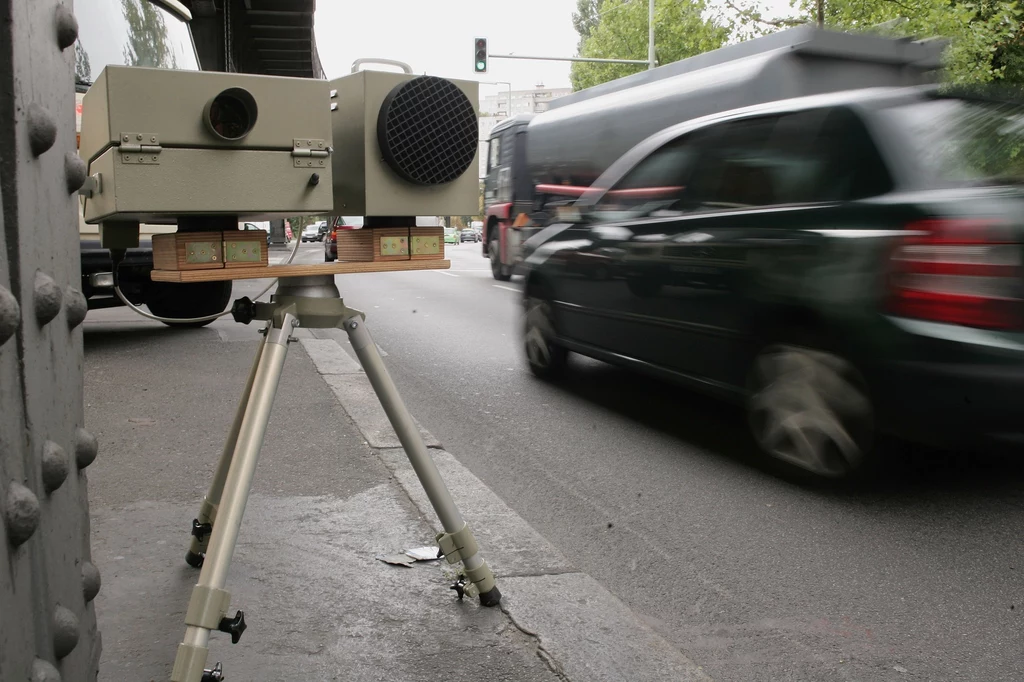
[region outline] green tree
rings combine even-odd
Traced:
[[[577,48],[578,53],[582,53],[584,43],[590,36],[594,29],[599,23],[601,10],[604,0],[577,0],[577,10],[573,15],[573,26],[579,36],[579,40]]]
[[[134,66],[177,68],[176,57],[169,41],[163,15],[151,2],[136,0],[121,0],[123,15],[128,25],[128,40],[123,49],[125,65]]]
[[[648,55],[648,2],[644,0],[579,0],[579,11],[574,17],[574,25],[581,38],[580,56],[598,58],[631,59],[646,59]],[[731,28],[717,17],[706,17],[707,7],[703,0],[658,0],[655,6],[655,56],[658,64],[666,64],[721,47],[729,37]],[[640,65],[588,63],[578,62],[572,64],[570,76],[574,90],[583,89],[632,74],[644,68]]]
[[[957,84],[979,84],[999,80],[1011,83],[1024,83],[1024,38],[1022,0],[793,0],[794,16],[766,21],[763,10],[755,4],[725,0],[727,7],[732,10],[741,36],[748,37],[803,23],[819,23],[828,28],[849,31],[867,31],[895,37],[922,39],[940,38],[949,40],[950,44],[944,55],[947,81]]]
[[[80,39],[75,41],[75,67],[76,81],[87,84],[92,84],[91,64],[88,55],[82,47]]]

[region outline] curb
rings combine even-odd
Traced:
[[[567,680],[607,680],[712,682],[711,676],[637,618],[630,609],[590,576],[580,571],[442,446],[440,442],[417,422],[434,460],[455,501],[471,525],[486,560],[498,578],[503,595],[501,609],[515,627],[538,641],[540,655],[555,673]],[[424,517],[435,525],[437,517],[360,365],[341,344],[333,339],[301,338],[300,342],[316,368],[365,439]]]

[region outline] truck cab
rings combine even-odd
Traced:
[[[511,277],[519,245],[530,235],[524,235],[516,224],[517,217],[521,214],[528,215],[533,209],[533,185],[526,163],[526,129],[533,115],[527,114],[509,118],[494,127],[488,140],[486,174],[484,182],[484,197],[485,221],[482,231],[482,255],[491,261],[492,276],[499,280],[507,280]]]

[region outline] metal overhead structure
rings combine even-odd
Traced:
[[[296,77],[325,78],[316,45],[314,26],[315,0],[181,0],[193,15],[191,28],[204,70],[212,70]]]

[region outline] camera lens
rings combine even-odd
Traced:
[[[244,137],[252,130],[257,118],[257,106],[255,100],[249,92],[240,88],[232,88],[222,92],[215,97],[205,106],[204,119],[209,129],[220,138],[227,140],[238,140]]]

